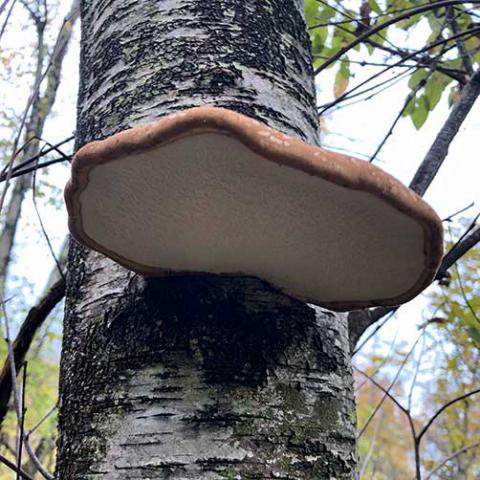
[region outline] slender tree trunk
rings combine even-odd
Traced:
[[[72,27],[79,15],[79,0],[73,0],[68,17],[70,21],[70,28],[62,27],[56,39],[51,58],[47,62],[49,70],[46,79],[46,86],[42,95],[38,94],[32,103],[30,116],[27,123],[24,141],[26,145],[23,151],[22,159],[32,158],[39,153],[40,144],[38,140],[30,140],[41,136],[47,119],[53,107],[60,82],[63,63],[72,34]],[[16,232],[21,212],[23,201],[32,181],[32,177],[30,173],[12,181],[13,187],[9,202],[6,206],[3,229],[0,235],[0,292],[3,292],[5,280],[10,262]],[[36,72],[34,84],[38,83],[41,78],[45,64],[46,51],[43,42],[43,30],[39,30],[39,41]]]
[[[108,259],[71,242],[61,374],[60,432],[57,471],[58,479],[355,479],[355,414],[346,323],[346,317],[311,307],[282,295],[257,279],[206,276],[147,279],[127,271]],[[81,78],[77,136],[78,146],[131,126],[144,124],[183,107],[208,104],[227,107],[258,119],[289,134],[314,142],[318,141],[313,80],[302,0],[83,0]]]

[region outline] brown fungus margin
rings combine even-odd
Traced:
[[[150,276],[198,274],[203,272],[176,272],[139,264],[123,257],[99,244],[83,231],[80,196],[87,185],[90,172],[95,166],[172,142],[182,137],[209,132],[219,133],[231,136],[267,160],[300,170],[346,188],[368,192],[380,198],[403,213],[418,221],[424,232],[424,270],[413,286],[404,293],[393,298],[362,301],[319,302],[322,306],[339,311],[382,305],[395,306],[412,299],[431,283],[439,266],[443,252],[443,231],[441,221],[433,209],[414,192],[393,177],[367,162],[310,145],[272,129],[253,119],[227,109],[208,106],[187,109],[167,116],[152,124],[123,131],[103,140],[90,142],[77,152],[72,162],[72,176],[65,188],[65,200],[69,217],[69,229],[74,238],[85,245],[106,255],[130,270]],[[319,304],[318,299],[296,297],[303,301]],[[234,271],[225,276],[237,275]]]

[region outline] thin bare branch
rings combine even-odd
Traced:
[[[349,335],[349,339],[352,355],[352,356],[359,352],[363,347],[393,315],[399,307],[375,307],[377,308],[351,311],[348,315]],[[356,347],[357,342],[366,330],[372,325],[387,315],[390,315],[382,324],[378,326],[372,334],[358,347]]]
[[[436,276],[436,280],[440,280],[444,278],[447,274],[448,269],[453,265],[470,250],[480,243],[480,227],[477,227],[472,233],[459,243],[452,248],[445,256],[442,262],[438,272]]]
[[[24,360],[36,332],[53,309],[62,299],[65,293],[65,283],[62,277],[52,287],[29,312],[21,327],[19,332],[12,346],[14,365],[21,365]],[[17,377],[12,377],[12,358],[6,360],[0,375],[0,426],[8,410],[8,404],[12,393],[13,379]]]
[[[9,460],[4,456],[0,454],[0,463],[2,463],[12,470],[14,472],[18,473],[25,480],[33,480],[35,479],[23,470],[19,470],[15,464]]]
[[[440,462],[439,464],[434,467],[434,469],[429,472],[424,479],[425,480],[430,480],[433,476],[435,474],[447,463],[458,456],[467,451],[471,449],[480,447],[480,441],[463,447],[453,453]]]
[[[347,52],[363,42],[375,34],[400,21],[430,10],[435,10],[433,9],[464,3],[464,0],[440,0],[442,1],[433,2],[420,6],[379,24],[364,32],[351,42],[341,49],[315,70],[315,76],[332,64]],[[480,3],[479,1],[474,1],[470,3]]]
[[[12,2],[8,11],[7,14],[6,18],[0,30],[0,41],[5,31],[9,21],[10,17],[12,13],[17,0],[12,0]],[[3,9],[5,7],[7,2],[1,5]]]
[[[474,318],[479,324],[480,326],[480,319],[477,314],[477,313],[473,307],[466,293],[461,276],[457,265],[455,264],[454,266],[456,274],[457,274],[457,278],[462,296],[470,312]]]
[[[371,76],[337,98],[333,101],[324,105],[319,106],[319,115],[323,114],[326,111],[345,100],[353,97],[352,93],[356,91],[363,86],[368,84],[375,78],[398,66],[402,66],[405,61],[412,59],[420,54],[438,46],[444,45],[458,37],[470,36],[480,32],[480,27],[475,27],[445,39],[441,39],[431,43],[412,53],[407,54],[398,61],[388,66],[379,72]],[[447,47],[443,50],[442,55],[455,47],[454,43],[453,45]],[[439,58],[438,54],[435,58]]]
[[[472,208],[475,204],[475,202],[471,202],[471,203],[464,207],[458,210],[453,213],[442,219],[442,222],[449,222],[453,220],[453,218],[459,215]]]
[[[37,218],[42,231],[44,237],[46,241],[51,255],[57,267],[59,275],[60,275],[65,283],[65,277],[62,268],[58,259],[55,253],[50,239],[43,222],[38,205],[36,199],[36,173],[37,169],[35,168],[32,178],[32,199]]]
[[[392,398],[390,392],[393,387],[398,379],[402,371],[405,366],[408,359],[414,350],[421,337],[423,333],[418,337],[402,361],[399,368],[396,373],[394,378],[387,389],[384,392],[385,394],[377,405],[374,409],[365,423],[358,433],[357,438],[360,438],[366,430],[374,417],[383,404],[386,398]],[[402,410],[405,412],[409,411],[402,406]],[[400,409],[400,404],[397,402],[395,402],[399,407]],[[413,426],[413,433],[415,433],[415,430]],[[409,413],[410,419],[411,417]]]
[[[26,391],[27,367],[28,363],[25,361],[23,368],[22,386],[21,397],[21,418],[19,426],[19,440],[18,444],[17,465],[17,480],[19,480],[22,462],[23,445],[24,439],[25,429],[26,401],[25,403]]]
[[[425,434],[433,423],[438,417],[440,415],[448,408],[452,405],[458,402],[476,394],[480,392],[480,388],[473,390],[455,398],[451,400],[445,404],[438,410],[436,412],[429,420],[425,425],[417,436],[419,443]]]
[[[457,134],[460,128],[474,104],[480,94],[480,67],[464,88],[461,97],[452,109],[446,121],[442,127],[410,184],[410,188],[416,192],[422,197],[437,174],[447,155],[451,143]]]
[[[0,15],[1,15],[7,6],[10,0],[4,0],[0,5]]]
[[[391,386],[389,388],[385,388],[370,375],[366,373],[366,372],[355,366],[353,368],[365,377],[374,385],[378,388],[389,398],[390,398],[399,409],[408,416],[410,415],[409,410],[402,405],[390,392]]]
[[[421,89],[424,88],[428,81],[437,70],[441,57],[445,54],[447,44],[445,42],[442,46],[441,52],[437,55],[435,61],[424,78],[410,91],[405,100],[403,106],[400,110],[383,139],[377,147],[374,153],[370,158],[370,162],[373,162],[388,140],[393,133],[395,127],[402,117],[405,111]],[[440,30],[436,37],[435,41],[438,41],[442,39],[442,34],[444,26]]]
[[[422,338],[422,343],[420,353],[415,365],[415,369],[408,395],[407,408],[410,412],[411,409],[413,394],[417,381],[418,375],[422,361],[422,359],[425,353],[426,342],[425,341],[426,337],[425,334],[426,330],[423,327]]]
[[[469,76],[473,76],[474,70],[470,56],[468,51],[462,38],[457,38],[456,40],[457,48],[459,52],[464,67]],[[459,29],[456,17],[454,14],[454,10],[453,7],[448,7],[446,10],[446,19],[450,24],[453,35],[459,33]]]
[[[44,149],[39,153],[19,163],[13,168],[13,172],[21,169],[35,162],[46,155],[54,151],[58,152],[67,159],[70,159],[70,157],[63,154],[59,148],[61,146],[73,140],[76,137],[73,135],[53,145],[50,144],[49,147]],[[0,175],[0,181],[4,181],[6,178],[6,173],[7,167],[4,167]],[[47,141],[35,136],[35,140],[39,140],[45,142]],[[32,138],[28,139],[31,140]]]
[[[10,179],[23,176],[33,172],[56,164],[63,163],[66,161],[70,161],[71,156],[65,156],[64,156],[50,160],[40,163],[35,166],[19,169],[18,170],[14,169],[12,174],[10,175]],[[0,183],[5,181],[7,179],[0,177]]]
[[[58,407],[58,403],[55,403],[39,421],[27,432],[26,431],[25,437],[28,438],[53,414]]]

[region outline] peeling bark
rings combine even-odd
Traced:
[[[346,318],[296,301],[274,290],[259,279],[207,276],[146,279],[71,241],[61,375],[60,435],[58,449],[57,477],[63,479],[355,479],[355,417]],[[84,0],[82,12],[83,35],[77,136],[78,146],[131,126],[140,125],[182,108],[204,104],[227,107],[258,119],[289,134],[314,142],[318,140],[310,53],[303,15],[303,2],[296,0]]]

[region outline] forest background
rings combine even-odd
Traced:
[[[424,196],[444,220],[447,253],[469,239],[468,249],[439,275],[436,282],[420,296],[395,311],[380,311],[374,321],[361,319],[352,330],[352,349],[355,369],[361,478],[379,480],[425,478],[465,480],[480,478],[480,372],[480,288],[477,275],[480,268],[479,225],[480,204],[478,138],[480,131],[480,103],[474,103],[480,91],[480,2],[444,1],[334,1],[306,0],[305,5],[314,58],[322,146],[373,162],[408,185],[467,93],[474,96],[454,135]],[[33,478],[41,478],[55,466],[56,410],[63,304],[62,276],[65,264],[66,215],[62,193],[69,171],[75,131],[75,108],[78,80],[79,32],[78,1],[0,0],[0,134],[1,198],[0,269],[2,304],[2,337],[24,340],[18,385],[25,403],[24,430],[35,455],[23,454],[22,469]],[[11,392],[0,388],[0,454],[5,461],[17,463],[18,420],[13,409]],[[1,386],[8,384],[5,367],[8,363],[7,342],[0,342]],[[17,478],[13,470],[0,462],[0,479]]]

